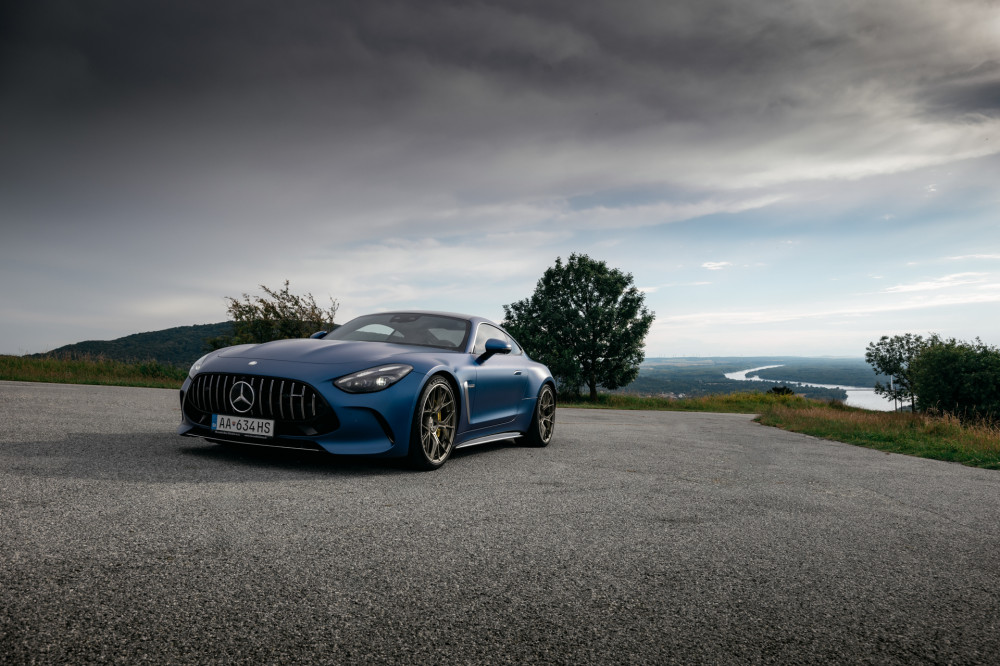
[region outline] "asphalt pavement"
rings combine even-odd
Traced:
[[[559,664],[768,663],[998,663],[1000,652],[1000,473],[878,452],[759,426],[747,415],[559,409],[554,442],[543,450],[504,443],[459,451],[441,470],[421,474],[379,461],[234,449],[174,435],[179,416],[176,391],[0,382],[0,663],[256,663]]]

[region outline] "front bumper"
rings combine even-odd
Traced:
[[[179,435],[199,437],[218,442],[230,442],[272,447],[327,451],[331,454],[401,456],[407,453],[413,410],[424,377],[412,372],[394,385],[383,391],[365,394],[348,394],[333,386],[332,379],[312,382],[258,374],[212,372],[198,374],[194,380],[188,377],[180,391],[182,421],[177,430]],[[264,439],[216,432],[211,429],[212,413],[275,420],[275,437]],[[244,382],[255,391],[255,404],[251,410],[241,414],[235,412],[226,397],[235,382]]]

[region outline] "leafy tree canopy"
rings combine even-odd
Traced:
[[[910,369],[918,410],[936,409],[954,414],[960,418],[1000,420],[1000,349],[985,344],[977,338],[974,342],[962,342],[953,338],[945,340],[934,334],[923,349],[913,360]]]
[[[587,385],[592,398],[596,397],[598,385],[612,390],[625,386],[635,379],[644,356],[643,342],[656,316],[644,307],[644,295],[634,286],[632,275],[607,266],[605,262],[592,259],[586,255],[572,254],[564,265],[561,258],[543,274],[530,298],[504,306],[504,326],[528,351],[532,357],[548,366],[564,391],[578,395],[581,385]]]
[[[209,344],[214,348],[239,344],[258,343],[281,339],[306,337],[320,330],[331,330],[335,327],[334,320],[339,304],[331,297],[328,309],[319,308],[311,292],[301,296],[290,293],[289,281],[285,280],[283,287],[278,291],[259,284],[266,296],[251,296],[244,293],[241,299],[226,297],[229,303],[227,311],[233,323],[233,335],[209,339]]]
[[[882,336],[877,343],[869,343],[865,356],[866,361],[872,366],[876,373],[890,377],[890,384],[886,386],[879,382],[874,385],[875,393],[901,403],[908,399],[913,407],[914,397],[910,367],[911,363],[916,356],[925,346],[925,341],[921,336],[908,333],[904,335]]]

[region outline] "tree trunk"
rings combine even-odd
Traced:
[[[597,397],[597,385],[596,380],[590,378],[589,382],[590,398],[591,401],[595,401]]]

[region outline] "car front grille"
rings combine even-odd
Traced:
[[[312,420],[330,411],[329,405],[310,385],[290,379],[230,374],[202,373],[195,377],[188,392],[188,399],[195,408],[205,413],[227,414],[292,422],[303,422]],[[248,385],[253,394],[249,409],[242,411],[234,408],[229,395],[240,381]]]
[[[334,411],[316,389],[303,382],[289,379],[240,374],[200,373],[192,381],[183,400],[184,413],[192,423],[203,428],[210,428],[213,414],[269,419],[275,422],[276,436],[310,437],[331,432],[340,426]],[[249,404],[238,401],[234,408],[232,397],[242,395],[249,400]],[[213,433],[213,437],[230,439],[234,436]],[[238,387],[242,381],[246,386]]]

